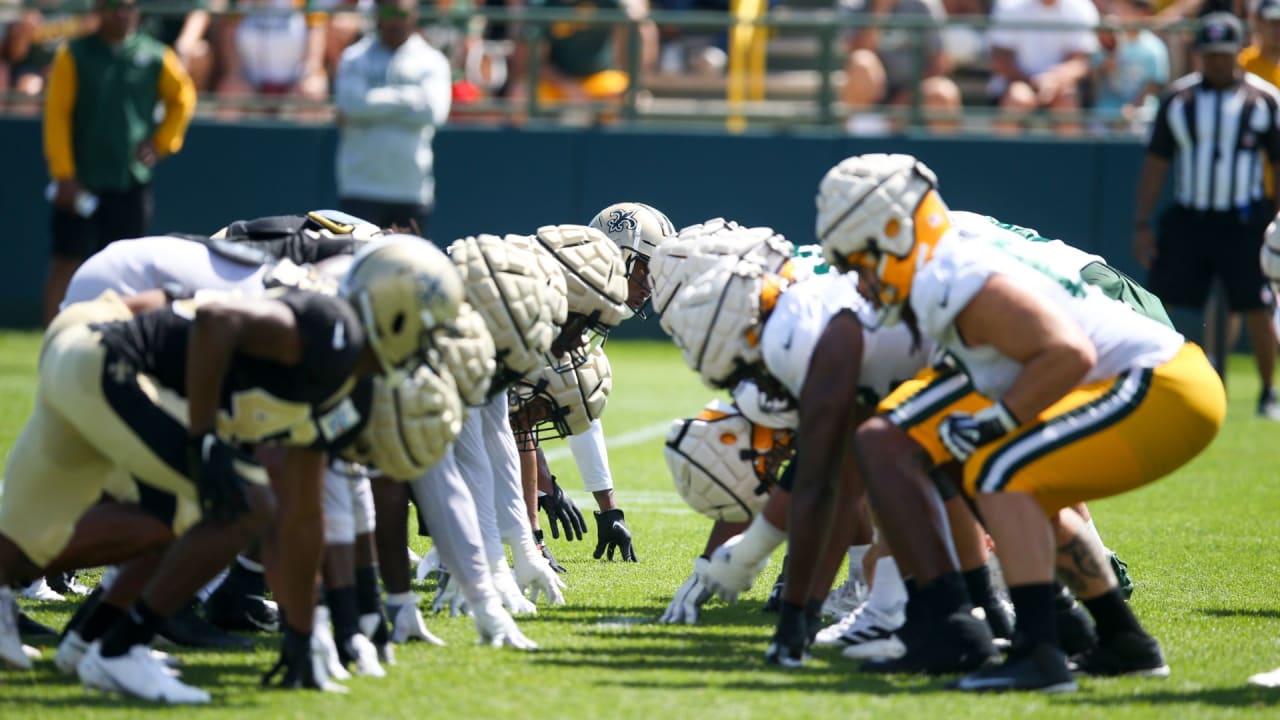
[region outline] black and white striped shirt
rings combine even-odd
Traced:
[[[1174,82],[1160,105],[1148,146],[1149,153],[1175,161],[1176,184],[1175,199],[1179,205],[1194,210],[1239,211],[1264,198],[1264,156],[1274,167],[1280,160],[1280,91],[1258,76],[1244,73],[1240,82],[1219,90],[1206,86],[1200,73],[1192,73]]]

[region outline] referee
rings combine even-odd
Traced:
[[[1214,279],[1221,278],[1230,312],[1244,314],[1263,388],[1257,405],[1259,415],[1280,421],[1280,411],[1271,382],[1276,353],[1276,334],[1270,322],[1271,293],[1260,268],[1259,253],[1265,228],[1277,213],[1276,198],[1264,188],[1264,165],[1280,162],[1280,91],[1260,78],[1242,71],[1235,62],[1245,36],[1243,24],[1232,14],[1218,12],[1203,16],[1194,41],[1202,70],[1174,81],[1163,99],[1154,123],[1137,189],[1134,246],[1138,261],[1150,271],[1148,287],[1170,307],[1203,309]],[[1153,238],[1152,211],[1161,194],[1172,162],[1176,180],[1174,203],[1161,214]]]

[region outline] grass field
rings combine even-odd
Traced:
[[[767,589],[763,581],[735,607],[712,601],[698,627],[664,626],[655,622],[701,549],[708,523],[683,506],[673,490],[660,453],[662,432],[670,418],[695,413],[710,396],[667,344],[610,343],[616,385],[605,420],[618,495],[636,539],[639,565],[593,561],[594,522],[587,543],[552,542],[555,554],[568,569],[568,605],[519,620],[523,630],[543,647],[531,655],[479,647],[470,620],[428,616],[428,624],[450,647],[403,646],[387,680],[352,680],[348,696],[260,690],[257,679],[275,658],[275,642],[263,636],[255,655],[185,652],[187,679],[214,692],[212,708],[165,710],[85,691],[53,669],[51,647],[33,672],[0,671],[0,718],[157,716],[347,718],[648,718],[943,717],[947,718],[1060,717],[1155,718],[1280,716],[1280,692],[1245,687],[1247,675],[1280,665],[1280,601],[1276,547],[1280,531],[1280,485],[1275,479],[1280,428],[1252,417],[1257,385],[1248,358],[1234,358],[1229,388],[1232,405],[1226,429],[1206,454],[1172,477],[1140,491],[1092,506],[1103,536],[1127,560],[1138,586],[1132,603],[1151,631],[1161,640],[1174,674],[1167,680],[1086,680],[1075,695],[1055,697],[1024,695],[976,697],[945,692],[939,680],[862,676],[836,652],[823,651],[802,671],[766,669],[761,658],[774,618],[759,611]],[[37,339],[29,334],[0,335],[0,448],[9,449],[31,407]],[[589,503],[567,453],[549,445],[553,470],[585,511]],[[64,622],[70,607],[32,607],[45,622]],[[781,554],[763,577],[772,578]]]

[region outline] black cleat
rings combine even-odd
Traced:
[[[1014,616],[1011,606],[1003,602],[999,598],[995,598],[989,605],[985,605],[981,608],[985,620],[995,640],[1005,648],[1012,640],[1014,632]]]
[[[1073,669],[1079,673],[1096,676],[1130,676],[1164,678],[1170,676],[1170,669],[1164,659],[1158,641],[1146,633],[1126,632],[1117,635],[1087,652],[1072,657]]]
[[[18,610],[18,629],[21,636],[46,636],[57,637],[59,634],[58,630],[42,623],[36,620],[20,609]]]
[[[939,620],[909,618],[907,626],[915,622],[919,627],[909,629],[904,625],[905,637],[899,634],[907,648],[907,653],[898,659],[869,661],[861,666],[862,671],[876,673],[904,673],[938,675],[973,671],[998,660],[990,629],[985,621],[974,616],[968,605]]]
[[[233,635],[210,623],[200,616],[193,601],[166,622],[159,632],[160,636],[176,645],[191,648],[237,649],[251,649],[255,646],[251,639]]]
[[[278,632],[280,627],[280,616],[278,606],[275,602],[258,595],[243,593],[223,582],[209,597],[205,602],[205,614],[209,622],[225,631]]]
[[[1058,637],[1060,646],[1069,657],[1090,651],[1097,645],[1098,639],[1093,621],[1085,610],[1064,587],[1054,601]]]
[[[980,669],[949,684],[948,689],[975,692],[1035,691],[1051,693],[1076,691],[1078,687],[1068,667],[1066,656],[1061,650],[1050,644],[1042,642],[1030,647],[1014,647],[1005,662]]]

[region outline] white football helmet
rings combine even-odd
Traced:
[[[465,296],[462,281],[452,262],[432,244],[416,236],[389,235],[367,243],[359,249],[339,286],[338,294],[351,302],[365,326],[371,348],[387,372],[424,359],[426,351],[434,347],[437,332],[450,330]]]
[[[500,238],[491,234],[459,239],[449,247],[449,255],[463,277],[469,303],[483,317],[494,342],[496,365],[488,396],[506,389],[513,382],[545,364],[545,355],[568,317],[568,297],[564,270],[556,259],[544,251],[531,237],[512,235]]]
[[[416,479],[437,463],[461,430],[464,410],[453,379],[447,372],[437,373],[425,365],[416,368],[412,374],[399,374],[392,379],[377,374],[372,378],[373,397],[369,422],[349,449],[342,453],[344,459],[375,468],[394,480],[407,481]]]
[[[621,251],[608,237],[596,229],[578,225],[541,226],[535,235],[536,243],[560,262],[566,280],[569,318],[560,330],[564,337],[559,344],[570,341],[564,349],[569,354],[569,358],[553,357],[550,363],[562,372],[585,361],[590,345],[602,343],[609,330],[634,314],[627,304],[629,290]]]
[[[528,448],[539,442],[581,433],[587,430],[591,422],[603,414],[612,385],[612,371],[607,357],[601,347],[593,348],[583,364],[566,372],[558,372],[547,366],[515,383],[509,395],[509,411],[512,427],[523,448]]]
[[[743,415],[754,424],[775,429],[795,430],[799,425],[797,404],[793,397],[780,387],[774,392],[766,391],[757,380],[749,379],[741,382],[732,390],[734,404]]]
[[[1265,231],[1263,247],[1260,254],[1261,266],[1264,274],[1270,282],[1274,291],[1280,294],[1280,216],[1269,224]]]
[[[628,304],[635,314],[643,319],[647,317],[643,308],[652,293],[652,283],[649,276],[648,263],[655,250],[666,241],[676,235],[676,230],[666,215],[649,205],[633,202],[624,202],[611,205],[598,213],[588,225],[609,237],[621,250],[630,287]]]
[[[789,430],[777,430],[753,424],[734,407],[719,400],[710,402],[697,417],[675,420],[666,437],[664,455],[678,493],[693,509],[714,520],[732,522],[749,522],[767,503],[767,494],[777,482],[781,467],[794,453],[794,433]]]
[[[741,260],[736,263],[722,261],[691,281],[676,295],[663,318],[664,327],[668,328],[686,363],[710,388],[730,389],[757,369],[762,357],[758,342],[764,323],[787,282],[778,275],[767,273],[750,261]]]
[[[861,271],[874,277],[873,288],[883,325],[891,325],[899,320],[902,307],[907,301],[915,270],[930,258],[935,245],[950,225],[946,207],[937,192],[937,176],[923,163],[909,155],[868,154],[847,158],[828,171],[820,183],[817,198],[816,234],[822,245],[826,261],[841,272]]]
[[[464,302],[454,323],[456,333],[437,337],[437,352],[431,355],[432,359],[429,363],[433,368],[444,368],[454,379],[459,396],[467,406],[477,407],[485,403],[489,396],[490,385],[496,369],[495,346],[483,317],[471,307],[469,303]]]

